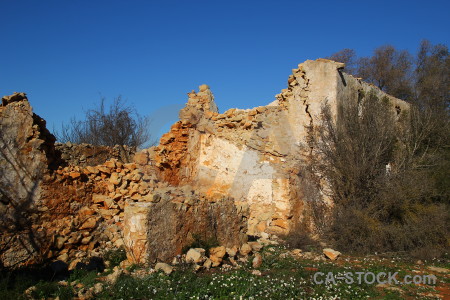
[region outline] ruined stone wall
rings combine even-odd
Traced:
[[[86,166],[94,166],[102,164],[111,159],[116,159],[125,163],[130,162],[130,158],[132,158],[136,152],[134,148],[126,146],[127,145],[121,147],[117,145],[113,147],[103,146],[97,146],[84,143],[80,144],[76,144],[69,142],[65,143],[55,143],[55,150],[60,153],[61,161],[62,159],[61,165],[68,165],[85,167]]]
[[[380,98],[387,97],[395,113],[408,108],[407,104],[385,94],[373,86],[342,72],[343,64],[325,60],[303,62],[288,78],[288,87],[281,92],[271,104],[250,109],[232,109],[220,114],[208,85],[202,85],[198,92],[192,91],[185,107],[179,113],[180,118],[160,140],[160,145],[135,153],[132,163],[123,163],[114,158],[114,149],[108,149],[99,161],[95,161],[95,149],[88,145],[54,145],[55,140],[45,127],[45,121],[33,114],[25,94],[16,94],[3,98],[0,108],[0,175],[2,226],[0,241],[0,259],[3,265],[11,267],[44,259],[58,259],[74,265],[88,255],[98,255],[108,249],[126,246],[129,261],[141,263],[169,260],[192,242],[195,235],[205,239],[214,238],[222,245],[233,247],[244,243],[249,235],[263,236],[286,234],[302,221],[307,206],[299,174],[306,166],[305,160],[312,152],[308,144],[310,129],[320,124],[321,111],[323,104],[329,104],[335,116],[339,105],[358,100],[361,93],[375,92]]]
[[[190,184],[211,199],[219,198],[225,195],[232,197],[238,206],[247,206],[249,210],[248,233],[258,235],[262,232],[277,234],[287,234],[292,227],[301,221],[305,205],[298,174],[305,167],[304,156],[309,153],[308,142],[309,127],[320,124],[321,111],[323,104],[328,104],[335,116],[338,105],[350,101],[357,101],[359,93],[374,91],[377,95],[389,97],[395,106],[407,107],[406,103],[385,94],[374,86],[341,72],[344,64],[322,59],[314,61],[307,61],[299,65],[288,78],[288,87],[276,96],[276,100],[268,105],[245,110],[239,109],[232,109],[220,114],[208,86],[202,85],[198,93],[191,92],[186,106],[180,113],[180,121],[173,125],[171,131],[163,136],[159,146],[151,150],[151,159],[158,168],[161,177],[176,185]]]
[[[0,228],[2,232],[0,236],[0,249],[3,249],[0,264],[10,266],[36,257],[40,244],[39,234],[34,232],[32,226],[33,220],[37,219],[41,203],[42,183],[48,174],[48,169],[56,166],[53,144],[55,139],[45,127],[45,121],[33,113],[25,93],[16,93],[10,96],[3,97],[0,109]]]

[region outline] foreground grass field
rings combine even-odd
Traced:
[[[352,257],[344,256],[335,261],[319,259],[307,259],[293,255],[281,246],[265,248],[262,252],[263,264],[256,270],[251,267],[251,260],[247,263],[241,263],[239,268],[224,267],[202,271],[195,273],[190,265],[180,264],[175,267],[175,271],[168,275],[135,265],[127,268],[113,282],[108,283],[107,278],[112,272],[111,268],[102,273],[82,271],[75,271],[64,281],[41,280],[29,276],[25,273],[17,274],[3,274],[0,289],[0,299],[68,299],[78,298],[91,299],[445,299],[450,297],[450,275],[447,271],[450,267],[448,258],[417,264],[405,258],[391,257]],[[325,284],[326,275],[330,272],[337,278],[348,272],[366,272],[381,273],[397,272],[399,281],[408,275],[432,274],[436,276],[436,284],[402,284],[384,285],[361,283],[348,284],[342,280]],[[315,284],[314,279],[315,272],[322,272],[323,276],[316,276],[324,284]],[[434,269],[429,266],[439,267]]]

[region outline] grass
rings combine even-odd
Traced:
[[[85,290],[99,282],[105,285],[103,291],[95,296],[95,299],[242,299],[324,299],[402,299],[406,297],[414,299],[433,299],[430,295],[436,294],[435,286],[399,285],[397,290],[377,288],[375,284],[348,284],[342,280],[337,280],[335,284],[314,284],[313,277],[316,271],[326,274],[330,272],[337,276],[350,272],[398,272],[400,278],[407,274],[416,274],[418,266],[400,259],[385,259],[374,257],[343,257],[334,262],[330,261],[300,259],[284,254],[287,250],[281,246],[269,247],[262,249],[263,264],[258,268],[262,276],[252,274],[251,262],[252,257],[238,269],[226,270],[217,268],[195,274],[190,266],[184,265],[178,266],[174,272],[168,276],[161,272],[149,273],[142,277],[132,276],[131,272],[146,270],[143,266],[135,265],[117,279],[116,284],[108,285],[99,279],[110,271],[106,271],[100,275],[93,271],[78,270],[72,273],[64,285],[54,281],[37,280],[23,273],[12,277],[5,274],[0,278],[0,299],[26,299],[24,292],[29,286],[36,286],[31,295],[36,299],[44,299],[51,298],[70,299],[77,295],[80,284]],[[448,289],[448,275],[437,273],[439,286]],[[421,272],[428,275],[427,265],[421,265]]]

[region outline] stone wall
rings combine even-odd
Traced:
[[[231,109],[223,113],[219,113],[209,86],[201,85],[199,93],[191,92],[185,108],[180,111],[180,121],[173,125],[169,133],[163,135],[158,146],[151,150],[151,160],[158,169],[160,178],[176,185],[190,184],[203,193],[211,200],[225,196],[232,196],[237,206],[249,205],[248,234],[259,235],[264,232],[275,234],[287,234],[291,227],[301,222],[305,205],[298,174],[305,165],[304,157],[310,152],[308,145],[309,129],[320,123],[322,105],[326,103],[330,105],[332,111],[336,116],[337,106],[350,101],[357,101],[359,93],[372,91],[381,97],[387,96],[396,108],[406,109],[408,105],[404,102],[385,94],[374,86],[341,72],[344,64],[322,59],[314,61],[307,61],[299,65],[288,78],[288,87],[278,94],[275,101],[267,105],[245,110],[239,109]]]
[[[34,114],[25,94],[21,93],[3,98],[3,104],[0,108],[0,136],[1,208],[0,262],[5,267],[14,268],[22,265],[56,259],[68,263],[71,269],[88,257],[102,255],[105,251],[125,246],[131,261],[143,263],[158,260],[168,260],[181,253],[182,248],[192,243],[194,235],[207,239],[214,238],[224,245],[239,245],[246,241],[246,209],[235,205],[234,201],[226,197],[212,201],[188,186],[170,187],[168,182],[157,180],[155,167],[149,164],[149,152],[144,150],[131,157],[134,162],[124,163],[113,157],[120,153],[117,148],[99,147],[83,144],[54,144],[55,139],[45,127],[45,121]],[[102,161],[94,165],[94,159]]]
[[[121,146],[117,145],[113,147],[103,146],[97,146],[84,143],[80,144],[76,144],[69,142],[65,143],[55,143],[55,150],[60,153],[61,161],[62,159],[61,165],[68,165],[85,167],[86,166],[94,166],[102,164],[110,159],[115,159],[125,163],[129,163],[135,153],[135,149],[127,146]]]
[[[40,237],[32,228],[33,220],[37,219],[41,203],[42,183],[47,175],[49,168],[55,168],[55,158],[53,146],[55,139],[45,127],[45,121],[33,112],[25,93],[16,93],[10,96],[3,97],[0,109],[0,228],[2,232],[0,239],[0,249],[3,249],[1,263],[7,266],[12,266],[36,257],[41,246]]]
[[[195,235],[205,239],[215,238],[222,246],[238,246],[246,241],[248,235],[263,236],[287,234],[301,222],[308,209],[299,175],[306,165],[305,160],[313,151],[309,148],[308,139],[311,129],[320,124],[322,106],[327,103],[336,117],[338,106],[358,100],[362,93],[375,92],[380,98],[387,97],[394,114],[409,107],[406,103],[385,94],[375,87],[342,72],[343,64],[320,59],[300,64],[288,78],[288,87],[280,92],[272,103],[250,109],[231,109],[220,114],[208,85],[200,86],[199,92],[189,92],[187,105],[179,113],[180,118],[160,140],[160,145],[135,153],[132,163],[124,163],[118,160],[120,153],[113,148],[102,149],[87,145],[59,144],[54,146],[55,140],[45,127],[45,121],[33,114],[25,94],[19,93],[3,98],[0,108],[0,204],[2,233],[0,237],[0,259],[4,266],[12,267],[45,259],[65,261],[73,266],[87,256],[99,255],[109,249],[125,246],[130,261],[141,263],[169,260],[192,242]]]

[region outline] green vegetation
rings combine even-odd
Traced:
[[[122,248],[107,251],[104,255],[104,260],[110,262],[110,268],[112,268],[119,265],[120,263],[121,262],[127,258],[126,255],[126,251],[124,247],[120,247]]]
[[[334,283],[316,284],[313,279],[315,272],[327,273],[332,272],[335,277],[343,276],[347,272],[387,272],[398,272],[399,279],[406,275],[421,274],[431,274],[425,265],[417,266],[408,259],[397,257],[343,257],[336,261],[299,258],[293,255],[283,246],[267,246],[261,253],[264,262],[258,270],[261,274],[253,274],[250,256],[247,263],[236,269],[213,269],[196,273],[185,265],[179,265],[169,277],[160,272],[148,272],[148,268],[135,266],[135,273],[125,271],[114,284],[107,284],[104,278],[110,271],[99,274],[95,272],[74,271],[66,282],[48,281],[29,278],[23,274],[15,278],[14,283],[7,276],[0,279],[0,299],[26,299],[25,290],[32,286],[35,286],[26,293],[36,299],[45,299],[49,298],[72,299],[81,291],[85,291],[102,282],[103,290],[95,295],[93,299],[242,299],[267,299],[298,298],[319,299],[402,299],[406,296],[413,298],[432,299],[437,293],[434,285],[391,285],[392,289],[377,287],[376,284],[357,283],[349,285],[344,280],[338,280]],[[446,277],[437,273],[437,286],[448,284]],[[431,264],[449,267],[448,260],[433,260]],[[143,271],[144,276],[135,276]]]
[[[322,238],[332,242],[336,248],[347,252],[366,253],[394,251],[414,251],[433,256],[446,250],[450,234],[449,225],[448,189],[441,189],[435,170],[440,168],[442,153],[447,151],[444,140],[434,141],[438,123],[415,107],[411,107],[407,118],[397,121],[394,108],[374,94],[367,94],[357,101],[352,101],[339,105],[336,123],[329,106],[324,106],[322,110],[323,123],[311,132],[311,146],[314,150],[308,162],[310,164],[311,180],[319,182],[318,174],[326,179],[331,191],[329,195],[335,205],[328,213],[329,217],[325,222],[318,220],[314,223],[324,225]],[[308,199],[316,205],[320,205],[321,199]],[[316,189],[322,188],[317,184]]]

